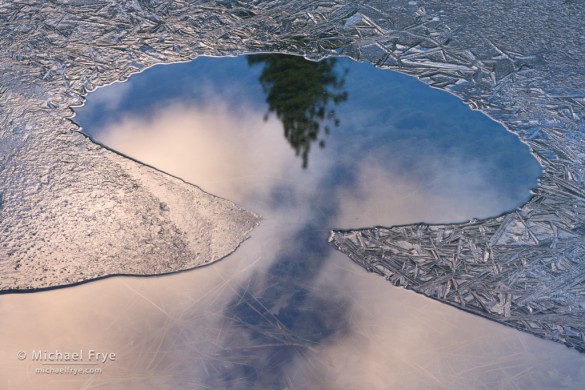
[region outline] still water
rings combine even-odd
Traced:
[[[117,277],[66,289],[30,294],[0,296],[0,385],[8,389],[405,389],[579,388],[585,381],[585,357],[565,347],[498,325],[396,287],[359,267],[327,244],[329,229],[424,222],[457,222],[496,215],[526,202],[541,170],[527,148],[498,124],[444,92],[428,88],[412,78],[341,58],[313,64],[299,57],[266,55],[234,58],[200,58],[189,63],[154,67],[131,79],[93,92],[74,118],[95,141],[235,202],[265,218],[249,239],[233,255],[213,265],[188,272],[149,278]],[[18,352],[34,350],[114,352],[117,360],[106,362],[100,375],[35,375],[36,361],[16,359]]]

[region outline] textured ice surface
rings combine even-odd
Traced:
[[[111,274],[157,274],[191,268],[219,259],[231,253],[257,223],[258,217],[227,201],[208,194],[182,181],[122,157],[94,144],[64,117],[72,113],[66,106],[81,103],[80,94],[97,84],[116,80],[112,69],[119,75],[129,71],[131,51],[115,53],[120,48],[103,35],[111,28],[132,30],[132,11],[118,13],[118,5],[106,6],[88,2],[48,4],[44,1],[30,4],[5,2],[0,6],[2,45],[0,65],[0,154],[2,206],[0,217],[0,290],[22,290],[70,284]],[[94,51],[92,45],[108,47],[105,54]],[[99,56],[108,54],[113,62],[103,63]]]
[[[424,20],[437,18],[450,28],[443,41],[429,27],[427,39],[420,36],[414,46],[389,56],[432,85],[445,87],[502,122],[528,144],[546,170],[532,199],[520,209],[493,219],[454,225],[417,225],[333,232],[330,239],[337,247],[366,269],[379,273],[395,284],[505,324],[585,351],[585,302],[582,297],[585,290],[585,220],[584,159],[585,155],[583,110],[585,103],[583,52],[585,45],[585,28],[577,21],[585,15],[582,3],[542,1],[535,4],[519,3],[512,5],[456,4],[437,6],[427,2]],[[425,45],[425,40],[435,40],[432,44]],[[540,20],[545,14],[547,22]]]
[[[200,251],[198,260],[210,260],[228,253],[256,222],[256,217],[222,200],[210,198],[184,183],[127,160],[89,142],[64,117],[70,114],[69,105],[81,103],[85,91],[113,82],[156,63],[186,60],[201,54],[226,55],[259,51],[284,51],[318,58],[336,53],[417,76],[430,85],[448,90],[502,122],[529,145],[546,170],[530,203],[500,218],[460,225],[413,226],[332,232],[332,242],[359,264],[389,277],[392,281],[464,309],[583,350],[585,326],[583,293],[585,213],[583,118],[585,103],[584,4],[570,1],[454,1],[447,3],[438,1],[318,1],[196,2],[161,0],[127,2],[76,0],[9,2],[0,4],[1,35],[0,70],[0,158],[2,289],[41,287],[78,281],[110,273],[155,273],[192,267],[193,252]],[[216,224],[216,213],[222,214],[225,224]],[[159,253],[169,260],[161,264]]]

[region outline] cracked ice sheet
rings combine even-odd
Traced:
[[[218,199],[209,198],[177,180],[135,164],[90,143],[63,119],[86,91],[112,82],[155,63],[185,60],[199,54],[223,55],[257,51],[284,51],[318,57],[337,53],[414,75],[430,85],[446,89],[503,123],[529,145],[546,170],[533,199],[521,209],[499,218],[463,225],[417,226],[334,232],[331,240],[359,264],[388,276],[392,281],[464,309],[583,350],[584,329],[582,263],[584,255],[583,116],[585,101],[583,3],[573,2],[449,2],[287,2],[269,1],[247,4],[221,2],[199,5],[181,1],[148,1],[123,4],[91,1],[38,1],[0,4],[2,52],[0,56],[1,190],[2,289],[33,288],[80,281],[109,273],[165,272],[194,266],[190,254],[200,247],[208,249],[198,260],[210,260],[227,254],[256,223],[256,217]],[[228,225],[214,230],[214,237],[200,235],[216,217],[194,215],[207,209],[200,207],[185,216],[181,209],[199,201],[223,212]],[[158,262],[158,250],[169,254],[167,263]],[[160,199],[172,192],[175,199]]]

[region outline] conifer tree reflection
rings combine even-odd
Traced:
[[[333,58],[326,59],[319,62],[313,62],[297,56],[277,54],[261,54],[247,57],[249,65],[264,64],[264,68],[259,80],[266,95],[266,100],[269,106],[269,113],[275,113],[283,124],[285,137],[293,148],[297,156],[302,156],[304,169],[308,166],[308,157],[312,143],[319,141],[321,149],[326,145],[324,139],[318,139],[322,129],[326,136],[333,127],[339,126],[339,120],[335,114],[334,107],[347,99],[347,92],[343,90],[345,78],[336,71],[335,66],[337,61]]]

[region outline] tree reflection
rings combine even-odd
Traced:
[[[269,106],[269,112],[265,117],[265,121],[270,113],[275,113],[283,124],[285,137],[293,148],[297,156],[302,156],[303,162],[303,168],[307,168],[309,152],[312,144],[318,141],[320,148],[325,147],[325,140],[319,137],[322,128],[325,135],[329,134],[332,126],[339,127],[339,120],[335,113],[334,107],[340,103],[346,101],[348,94],[344,89],[345,73],[337,72],[335,68],[337,61],[334,57],[317,62],[307,60],[302,57],[278,54],[248,55],[248,65],[265,64],[259,80],[266,95],[266,100]]]

